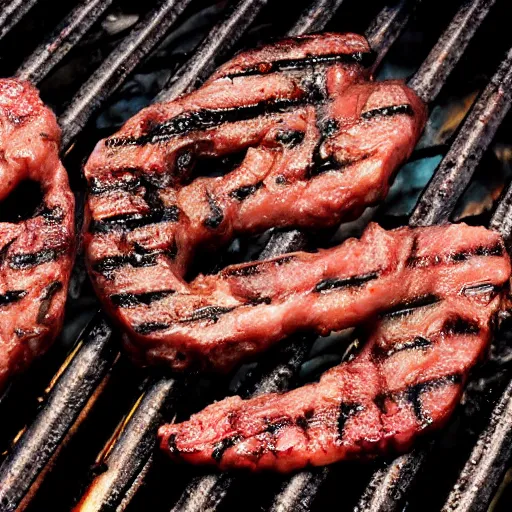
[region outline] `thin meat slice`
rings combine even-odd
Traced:
[[[89,188],[84,241],[90,275],[104,306],[130,336],[127,345],[143,362],[164,362],[179,370],[194,365],[224,372],[243,359],[262,350],[289,333],[299,306],[315,303],[316,316],[304,322],[319,331],[330,330],[334,324],[321,318],[322,292],[310,295],[309,282],[323,273],[319,262],[329,256],[292,255],[293,263],[269,262],[269,293],[252,293],[252,276],[229,276],[230,269],[211,278],[199,277],[189,284],[184,280],[196,251],[213,251],[238,235],[260,232],[271,227],[325,228],[358,215],[365,207],[385,197],[396,169],[408,158],[425,124],[426,106],[401,81],[369,82],[372,53],[365,38],[352,34],[324,34],[287,40],[236,56],[198,90],[169,103],[149,107],[130,120],[117,134],[99,143],[84,169]],[[244,152],[241,163],[224,176],[192,178],[195,161]],[[285,273],[298,271],[304,260],[308,269],[300,290],[279,290]]]
[[[355,325],[389,309],[435,302],[452,293],[485,278],[504,282],[509,276],[508,258],[499,235],[482,227],[472,227],[462,224],[447,226],[387,231],[371,223],[360,240],[352,239],[337,247],[312,254],[292,253],[276,259],[227,267],[217,275],[198,278],[185,290],[176,282],[174,290],[164,289],[155,294],[142,293],[144,281],[136,281],[147,269],[141,266],[125,276],[131,293],[113,295],[116,288],[105,288],[118,307],[117,312],[131,328],[131,340],[140,336],[147,342],[126,344],[136,357],[151,362],[168,361],[175,366],[195,363],[207,369],[229,371],[238,363],[265,350],[271,345],[299,330],[311,330],[323,334]]]
[[[12,79],[0,79],[0,144],[2,157],[0,161],[0,198],[1,204],[0,239],[0,391],[11,375],[25,369],[34,358],[46,350],[58,334],[62,323],[69,278],[74,256],[74,198],[69,186],[66,172],[59,159],[60,130],[53,113],[41,102],[37,90],[28,83]],[[42,202],[31,212],[27,212],[25,217],[13,217],[11,210],[24,206],[20,202],[29,202],[26,196],[17,198],[18,205],[11,198],[17,187],[41,188]]]
[[[484,354],[490,340],[493,319],[502,306],[504,280],[488,276],[481,270],[479,284],[452,288],[452,294],[437,302],[423,306],[395,308],[382,315],[372,327],[363,349],[353,360],[343,363],[324,374],[320,381],[283,394],[267,394],[248,400],[232,397],[211,405],[184,423],[160,427],[159,435],[161,446],[173,459],[202,464],[214,464],[222,468],[270,469],[285,472],[311,465],[322,465],[357,457],[371,457],[390,451],[406,451],[418,435],[441,427],[449,417],[458,402],[469,371]],[[508,259],[504,257],[504,266],[508,265]]]

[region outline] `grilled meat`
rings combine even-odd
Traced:
[[[348,279],[335,273],[316,291],[339,306],[336,316],[354,319],[367,317],[367,308],[379,313],[374,321],[368,320],[364,327],[368,333],[364,347],[356,357],[326,372],[320,381],[283,394],[267,394],[248,400],[232,397],[211,405],[184,423],[164,426],[159,431],[161,446],[171,457],[195,463],[215,464],[223,468],[242,467],[254,470],[271,469],[285,472],[309,465],[322,465],[349,458],[375,455],[391,450],[406,451],[419,433],[441,427],[458,402],[469,371],[485,352],[489,342],[494,317],[501,307],[510,274],[510,262],[498,235],[482,228],[454,225],[443,227],[403,229],[383,235],[372,254],[366,253],[367,245],[351,241],[345,245],[351,249],[336,260],[362,264],[362,272],[347,285]],[[374,260],[380,276],[370,280],[367,265]],[[386,236],[407,239],[405,244],[382,244]],[[327,303],[321,308],[324,318],[331,317],[332,311]],[[302,316],[310,314],[311,308],[300,308]],[[389,282],[385,276],[390,271],[396,275]],[[392,269],[383,266],[384,261],[391,263]]]
[[[0,231],[0,388],[4,388],[8,377],[25,368],[38,355],[47,349],[61,328],[69,278],[74,255],[74,197],[70,190],[66,172],[59,159],[60,130],[54,115],[41,101],[36,90],[29,83],[10,79],[0,79],[0,145],[1,149],[0,176],[0,199],[3,203]],[[9,214],[9,198],[18,186],[23,186],[28,182],[40,187],[43,200],[39,207],[26,218],[10,218],[5,221]]]
[[[310,327],[323,332],[340,326],[339,305],[334,304],[324,316],[330,270],[322,265],[332,266],[332,278],[348,281],[331,287],[347,290],[364,285],[385,270],[372,263],[362,279],[351,274],[354,268],[336,267],[337,252],[322,253],[318,256],[294,255],[260,264],[230,267],[213,277],[200,277],[187,284],[183,278],[197,249],[213,250],[239,234],[260,232],[271,227],[321,228],[331,226],[360,212],[386,195],[394,171],[408,158],[425,123],[425,106],[402,82],[368,82],[372,53],[363,36],[327,34],[292,39],[240,55],[224,66],[199,90],[170,103],[149,107],[133,118],[116,135],[99,143],[84,169],[89,188],[85,244],[90,274],[105,307],[129,334],[128,348],[138,357],[149,363],[163,361],[177,369],[196,365],[226,372],[242,359],[256,353],[300,327]],[[241,165],[223,177],[191,179],[194,161],[247,150]],[[307,316],[300,312],[306,304],[317,312]],[[377,254],[387,264],[392,264],[384,254]]]

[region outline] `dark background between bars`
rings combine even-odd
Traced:
[[[90,468],[98,474],[105,470],[104,458],[97,456],[122,419],[154,376],[133,368],[127,360],[117,358],[110,373],[103,380],[96,398],[70,441],[60,453],[53,470],[49,470],[36,498],[25,500],[30,510],[68,510],[72,500],[80,495],[91,478]],[[496,356],[502,343],[499,339],[492,359],[475,374],[476,389],[470,389],[464,405],[438,441],[436,447],[423,466],[419,481],[408,497],[410,510],[435,510],[442,505],[469,453],[479,432],[485,427],[491,408],[508,378],[507,363]],[[168,48],[190,47],[179,53],[161,48],[149,58],[143,59],[136,72],[140,77],[158,75],[147,88],[135,81],[111,96],[104,105],[102,114],[93,116],[65,160],[77,193],[84,189],[80,179],[80,164],[96,140],[112,131],[114,124],[150,101],[173,74],[192,54],[192,48],[222,16],[229,2],[216,2],[208,16],[195,21],[190,32],[179,31],[204,2],[192,1],[168,33],[175,35]],[[129,17],[115,19],[112,15],[121,6],[127,15],[151,16],[155,3],[141,6],[131,2],[115,2],[85,36],[40,83],[43,97],[74,127],[76,104],[67,105],[94,70],[129,33],[130,27],[123,29],[123,21],[128,23]],[[69,303],[67,329],[60,344],[26,377],[21,379],[2,403],[4,421],[1,427],[2,446],[6,449],[16,432],[33,418],[39,397],[62,361],[80,326],[77,317],[83,317],[81,326],[96,306],[86,280],[78,271],[75,276],[75,296]],[[436,103],[441,107],[449,105],[451,96],[461,97],[472,91],[483,88],[503,57],[509,44],[506,2],[498,1],[447,83]],[[391,50],[384,63],[384,69],[406,77],[417,68],[448,24],[461,2],[435,2],[424,3],[398,43]],[[7,76],[15,72],[23,60],[51,32],[70,7],[40,0],[0,42],[3,75]],[[193,468],[173,466],[156,454],[153,467],[127,509],[132,510],[169,510],[191,476],[198,472]],[[321,509],[331,507],[352,509],[378,464],[340,465],[310,506]],[[274,1],[269,1],[238,42],[235,48],[248,47],[286,32],[306,9],[309,2],[279,2],[290,16],[285,19],[276,19]],[[226,508],[244,506],[259,511],[268,494],[268,503],[284,478],[278,476],[244,476]],[[369,4],[345,0],[327,28],[363,32],[383,5],[380,1]],[[192,395],[202,395],[191,410],[224,393],[225,388],[220,378],[213,394],[199,382]],[[509,143],[509,120],[505,120],[495,140],[503,144]],[[390,227],[405,222],[405,218],[386,215],[383,211],[380,221]],[[118,54],[129,66],[133,48],[142,52],[146,49],[139,43]],[[115,350],[106,349],[105,360],[107,370],[115,356]],[[490,214],[484,213],[471,221],[486,224]],[[485,168],[492,165],[487,158],[476,172],[485,173]],[[171,4],[163,2],[161,8],[172,17]],[[160,25],[156,18],[154,29],[158,38]],[[325,2],[324,9],[332,8],[333,2]],[[109,22],[113,27],[110,35],[106,34]],[[184,418],[190,412],[182,408],[181,414]],[[441,147],[436,150],[441,154],[447,149]],[[101,2],[91,8],[102,9]],[[21,8],[31,7],[27,1]],[[472,392],[478,399],[470,400]],[[481,380],[483,389],[477,389]]]

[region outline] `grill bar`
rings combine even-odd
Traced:
[[[499,203],[490,221],[489,227],[500,232],[504,238],[507,245],[510,246],[512,237],[512,185],[511,183],[500,199]]]
[[[398,38],[419,3],[419,0],[402,0],[393,6],[385,6],[374,19],[366,31],[366,35],[371,47],[377,54],[377,58],[373,67],[377,67],[392,45]]]
[[[144,469],[152,452],[155,443],[156,431],[163,421],[175,407],[175,402],[179,400],[183,392],[183,382],[172,379],[163,378],[153,383],[137,402],[132,412],[128,416],[130,420],[122,431],[108,457],[108,469],[96,478],[74,510],[90,511],[105,507],[113,510],[117,507],[133,484],[137,476]]]
[[[228,14],[223,22],[215,25],[191,58],[173,75],[169,83],[156,98],[155,102],[163,102],[170,101],[196,87],[199,82],[207,78],[214,71],[218,57],[233,47],[253,21],[261,10],[268,2],[268,0],[241,0]]]
[[[147,17],[137,24],[130,33],[108,57],[85,83],[73,99],[70,105],[60,117],[59,122],[62,129],[62,148],[67,149],[73,140],[84,127],[91,117],[118,88],[123,83],[127,76],[156,45],[165,35],[169,29],[192,0],[163,0]]]
[[[492,413],[489,425],[480,436],[446,502],[442,509],[443,512],[481,512],[486,511],[494,495],[509,464],[512,453],[512,381],[507,387]]]
[[[409,489],[427,457],[427,450],[416,450],[416,451],[400,456],[395,459],[388,465],[375,471],[366,489],[361,498],[355,507],[354,512],[371,512],[375,511],[386,512],[391,512],[397,509],[404,500]]]
[[[41,82],[64,57],[82,38],[85,34],[107,9],[112,4],[113,0],[88,0],[78,5],[57,27],[39,47],[34,51],[30,57],[25,60],[15,74],[18,78],[31,81],[35,84]]]
[[[0,501],[3,512],[10,512],[16,510],[33,485],[37,484],[37,478],[59,446],[65,436],[76,422],[80,412],[84,409],[98,387],[107,374],[114,360],[117,351],[113,349],[112,332],[103,313],[98,313],[81,337],[81,342],[75,350],[76,354],[72,354],[57,373],[58,378],[53,384],[42,408],[36,418],[20,438],[0,468]]]
[[[5,36],[38,2],[40,0],[14,0],[10,2],[3,1],[0,5],[0,40],[5,37]]]
[[[510,108],[512,100],[512,49],[511,49],[475,105],[472,109],[461,130],[461,134],[455,140],[431,181],[423,192],[416,208],[411,218],[411,223],[415,225],[428,225],[447,222],[457,203],[467,186],[483,154],[492,141],[499,126]]]
[[[465,2],[418,71],[408,85],[427,103],[431,103],[436,98],[451,72],[466,49],[468,44],[494,4],[496,0],[473,0]]]
[[[288,32],[288,36],[298,36],[304,34],[318,32],[324,29],[327,24],[341,5],[344,0],[314,0],[307,10],[303,13],[299,19]]]

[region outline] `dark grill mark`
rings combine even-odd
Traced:
[[[328,157],[320,160],[314,159],[314,163],[311,167],[308,174],[310,178],[323,174],[330,171],[338,171],[342,169],[343,165],[333,156]]]
[[[280,266],[294,260],[297,257],[289,255],[290,256],[284,256],[273,260],[257,262],[240,267],[236,268],[228,268],[223,271],[224,276],[240,277],[251,276],[259,273],[265,270],[268,270],[268,267],[275,266]]]
[[[151,187],[161,189],[170,185],[171,178],[166,174],[144,174],[143,169],[131,168],[125,168],[117,171],[113,171],[113,181],[102,181],[95,177],[90,180],[88,184],[88,192],[93,195],[98,195],[114,191],[132,191],[140,187]]]
[[[148,254],[136,254],[113,256],[104,258],[93,265],[93,270],[98,273],[103,274],[105,277],[110,278],[115,270],[127,265],[137,268],[153,266],[157,265],[157,255],[161,253],[159,252]]]
[[[2,295],[0,295],[0,306],[2,306],[17,302],[27,295],[28,292],[23,290],[11,290]]]
[[[317,155],[313,157],[313,164],[310,169],[308,175],[311,178],[325,173],[331,171],[342,171],[348,167],[354,165],[370,158],[371,153],[366,153],[347,158],[341,161],[337,160],[334,156],[330,156],[324,159],[322,159]]]
[[[177,243],[174,239],[168,249],[162,251],[162,254],[164,254],[173,261],[176,258],[178,251]]]
[[[244,438],[238,435],[233,435],[235,436],[228,437],[216,443],[212,452],[212,457],[216,462],[220,462],[225,451],[239,442]]]
[[[97,178],[92,178],[89,182],[88,186],[88,190],[89,194],[94,195],[98,195],[114,191],[130,191],[135,189],[140,186],[140,179],[136,176],[128,175],[114,182],[103,182]]]
[[[287,147],[292,148],[302,143],[305,137],[305,133],[301,131],[290,130],[288,131],[279,131],[276,137],[276,141]]]
[[[365,284],[370,281],[377,279],[381,273],[378,271],[374,271],[369,273],[361,275],[353,276],[346,278],[331,278],[325,279],[321,281],[315,286],[314,291],[322,293],[337,289],[341,289],[353,287],[359,287]]]
[[[147,292],[138,294],[128,293],[117,294],[110,296],[110,299],[115,306],[123,308],[131,308],[140,305],[149,305],[153,302],[160,300],[170,295],[175,293],[175,290],[163,290],[159,291]]]
[[[207,195],[207,200],[211,211],[211,215],[204,220],[203,223],[205,226],[211,229],[217,229],[224,219],[224,215],[222,210],[218,204],[210,194]]]
[[[435,390],[451,384],[457,384],[462,382],[462,378],[460,374],[453,374],[413,385],[407,388],[402,394],[405,399],[411,403],[415,414],[418,420],[422,426],[427,426],[432,423],[432,419],[424,412],[421,400],[421,395],[427,392]]]
[[[50,208],[44,205],[40,210],[36,212],[36,215],[42,216],[48,224],[59,224],[63,221],[64,213],[61,207],[57,206]]]
[[[357,52],[349,54],[329,54],[313,56],[309,56],[301,59],[284,59],[271,62],[264,62],[256,64],[255,66],[226,75],[227,78],[231,78],[255,75],[262,75],[280,71],[297,70],[317,65],[334,63],[359,64],[366,68],[370,67],[375,62],[376,54],[372,51],[367,52]]]
[[[247,299],[249,304],[255,306],[259,305],[264,304],[266,305],[271,304],[272,300],[270,297],[250,297]]]
[[[190,149],[185,149],[176,157],[175,166],[177,172],[179,176],[183,176],[189,173],[194,165],[195,161],[194,154]]]
[[[504,249],[502,244],[498,242],[498,243],[492,246],[478,246],[476,248],[445,255],[434,255],[410,257],[407,263],[409,267],[421,268],[423,267],[441,265],[439,264],[461,263],[467,261],[473,257],[478,256],[482,256],[486,257],[491,256],[502,256]]]
[[[437,303],[441,300],[437,295],[429,294],[424,296],[413,299],[413,300],[398,304],[392,308],[389,309],[381,314],[381,316],[393,318],[400,318],[412,314],[418,308],[426,307]]]
[[[202,131],[214,128],[226,123],[248,120],[265,115],[283,113],[290,109],[318,101],[317,96],[306,91],[304,97],[299,99],[277,99],[264,101],[249,105],[207,110],[192,111],[177,116],[152,128],[148,133],[139,137],[114,137],[107,139],[105,143],[107,147],[117,147],[129,145],[136,145],[155,144],[166,141],[173,137],[196,131]]]
[[[172,455],[178,455],[179,453],[179,451],[176,445],[176,433],[175,435],[174,433],[169,436],[168,443],[169,450]]]
[[[403,104],[399,105],[389,106],[375,109],[364,112],[361,114],[361,118],[368,120],[378,117],[388,117],[403,114],[410,116],[414,116],[414,111],[410,104]]]
[[[445,334],[452,335],[478,335],[480,332],[479,324],[470,319],[457,316],[458,317],[449,318],[444,324],[442,329]]]
[[[10,268],[18,270],[27,269],[49,262],[56,260],[57,258],[63,251],[54,249],[45,249],[34,253],[20,253],[12,255],[9,260],[9,264]]]
[[[238,201],[242,201],[248,197],[252,195],[259,189],[263,186],[263,182],[258,182],[257,184],[244,186],[230,192],[229,195]]]
[[[38,311],[37,320],[36,318],[37,323],[42,324],[46,317],[51,306],[52,301],[55,294],[61,290],[63,286],[60,281],[55,281],[48,285],[45,289],[44,293],[40,300],[40,306]]]
[[[2,265],[3,264],[5,260],[10,247],[14,243],[17,238],[18,237],[15,237],[12,239],[3,246],[0,250],[0,265]]]
[[[136,333],[144,335],[152,333],[157,331],[164,330],[170,327],[170,324],[161,322],[145,322],[133,327]]]
[[[309,421],[303,416],[298,416],[295,421],[297,426],[303,430],[303,431],[307,431],[309,428]]]
[[[290,419],[282,419],[268,424],[267,428],[266,426],[266,431],[274,435],[278,432],[283,428],[290,426],[292,423]]]
[[[235,307],[209,306],[208,306],[197,309],[190,316],[180,319],[180,323],[192,322],[206,320],[212,321],[214,323],[218,322],[219,317],[235,309]]]
[[[462,290],[462,294],[467,297],[488,296],[492,299],[501,289],[501,287],[494,285],[490,283],[483,283],[481,284],[473,285],[469,285],[465,286]]]
[[[119,230],[130,231],[135,229],[153,224],[164,222],[177,222],[179,218],[179,208],[174,205],[169,207],[154,210],[145,214],[136,213],[132,214],[121,214],[97,221],[92,221],[89,229],[91,233],[106,233]]]
[[[429,348],[433,345],[433,342],[430,340],[421,336],[416,336],[413,340],[409,340],[405,342],[396,344],[392,347],[386,351],[383,347],[375,346],[374,351],[375,355],[380,356],[390,357],[396,353],[406,350],[425,350]]]
[[[502,256],[504,249],[502,244],[499,242],[492,246],[478,246],[472,250],[456,253],[450,256],[449,255],[449,259],[459,262],[460,261],[465,261],[469,259],[473,256],[482,256],[486,257],[491,256]]]
[[[406,266],[410,267],[414,267],[414,263],[417,258],[416,253],[417,255],[418,245],[418,237],[417,235],[413,235],[409,256],[406,262]]]
[[[360,412],[364,411],[364,405],[357,403],[341,403],[339,411],[338,420],[338,429],[339,437],[342,438],[344,433],[345,425],[349,418]]]
[[[329,119],[325,121],[321,127],[321,136],[323,140],[332,136],[339,130],[339,124],[337,120],[335,119]]]

